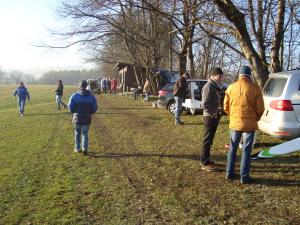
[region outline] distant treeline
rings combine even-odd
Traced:
[[[68,70],[66,71],[50,71],[45,73],[37,80],[39,84],[55,84],[57,80],[62,80],[64,84],[70,85],[74,85],[78,84],[81,80],[86,79],[90,79],[97,78],[101,76],[99,71],[93,70]]]
[[[74,85],[78,84],[81,80],[86,79],[90,79],[97,78],[103,76],[100,72],[99,70],[67,70],[55,71],[51,71],[44,73],[41,77],[37,78],[29,74],[26,74],[20,71],[16,71],[6,72],[2,71],[0,67],[0,83],[5,84],[17,84],[21,82],[22,81],[26,83],[24,84],[56,84],[57,79],[58,80],[62,80],[63,84],[70,85]]]

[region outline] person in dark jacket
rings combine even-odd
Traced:
[[[24,111],[26,100],[27,97],[28,101],[30,101],[30,95],[26,87],[25,87],[23,82],[20,82],[19,87],[15,90],[14,95],[14,96],[18,96],[19,113],[19,116],[23,117],[22,116],[24,115]]]
[[[202,143],[202,146],[200,154],[200,159],[201,169],[205,170],[210,172],[215,170],[214,164],[210,159],[210,153],[211,145],[213,144],[213,140],[221,117],[223,112],[222,109],[222,96],[221,96],[223,85],[222,86],[223,75],[223,71],[219,67],[213,68],[210,72],[210,77],[207,83],[203,86],[202,93],[203,114],[204,130],[204,135]]]
[[[64,87],[63,88],[62,80],[58,80],[57,83],[57,87],[55,91],[56,95],[56,97],[57,109],[60,110],[60,105],[63,105],[64,108],[68,107],[67,106],[62,100],[63,91]]]
[[[73,121],[75,128],[75,147],[74,151],[78,153],[82,150],[80,150],[81,138],[82,133],[82,144],[83,154],[86,155],[88,150],[88,133],[89,127],[91,123],[91,118],[92,114],[96,112],[98,108],[96,99],[87,88],[87,81],[83,80],[80,85],[80,90],[72,95],[69,100],[68,106],[70,111],[73,115]]]
[[[187,73],[185,73],[175,82],[174,89],[173,94],[174,92],[175,106],[175,125],[181,125],[184,123],[180,120],[180,116],[182,109],[182,104],[185,100],[186,95],[187,83]]]

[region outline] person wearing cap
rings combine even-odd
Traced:
[[[241,139],[243,136],[243,144],[241,161],[240,166],[240,182],[243,184],[250,183],[253,181],[249,174],[250,174],[251,153],[255,132],[258,128],[258,122],[263,114],[264,110],[264,105],[262,92],[259,86],[253,83],[251,76],[251,69],[247,65],[240,68],[239,79],[228,87],[225,93],[224,106],[224,110],[229,117],[230,139],[230,146],[227,158],[226,174],[225,178],[231,180],[236,178],[235,171],[236,154]]]
[[[62,80],[57,80],[57,87],[55,91],[56,95],[56,97],[57,109],[60,110],[60,107],[62,104],[65,109],[67,106],[62,100],[63,91],[64,87],[63,88]]]
[[[69,100],[68,106],[70,111],[73,115],[73,121],[75,128],[75,147],[74,151],[78,153],[82,151],[80,147],[81,143],[81,134],[82,136],[82,146],[83,154],[87,156],[88,146],[88,133],[89,127],[91,123],[91,115],[96,112],[98,108],[96,99],[87,88],[87,81],[83,80],[80,84],[80,90],[72,95]]]
[[[22,117],[24,114],[25,105],[26,101],[26,97],[27,98],[29,102],[30,100],[30,95],[28,91],[23,82],[20,82],[19,87],[15,90],[14,95],[15,97],[18,96],[19,115],[20,116]]]
[[[175,125],[183,125],[184,123],[180,120],[180,116],[182,109],[182,104],[185,100],[186,95],[187,83],[187,79],[188,75],[189,74],[185,73],[180,76],[180,77],[175,83],[173,92],[175,101]]]
[[[210,154],[211,146],[213,143],[214,137],[221,117],[223,112],[222,109],[222,99],[223,83],[222,85],[223,77],[223,71],[218,67],[211,69],[209,79],[207,83],[203,86],[202,91],[203,116],[204,128],[204,132],[200,154],[200,161],[201,169],[210,172],[215,171],[214,162],[210,160]]]

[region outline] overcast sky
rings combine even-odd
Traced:
[[[62,21],[58,21],[53,10],[60,0],[0,0],[0,26],[1,30],[0,37],[0,67],[5,71],[18,70],[38,76],[45,71],[52,69],[80,69],[84,68],[89,69],[93,65],[88,65],[82,60],[76,47],[65,50],[51,50],[51,51],[31,46],[45,41],[50,43],[54,39],[50,35],[49,29],[54,29],[60,25],[61,25]]]

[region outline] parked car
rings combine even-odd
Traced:
[[[91,94],[96,94],[100,95],[100,88],[98,84],[98,80],[94,79],[89,79],[87,80],[88,86],[88,90],[89,90],[93,93]]]
[[[202,110],[201,98],[202,98],[201,94],[202,88],[208,80],[192,79],[191,80],[187,80],[188,84],[188,87],[185,101],[183,104],[183,110],[185,109],[192,114],[194,114],[198,111]],[[175,114],[175,102],[173,94],[173,90],[174,88],[175,82],[170,82],[165,85],[159,92],[159,96],[158,98],[157,105],[159,108],[163,108],[168,109],[171,114]]]
[[[276,73],[270,75],[263,89],[263,94],[265,109],[264,113],[261,119],[258,123],[260,130],[272,136],[282,139],[290,140],[300,136],[300,71],[298,70],[289,71]]]

